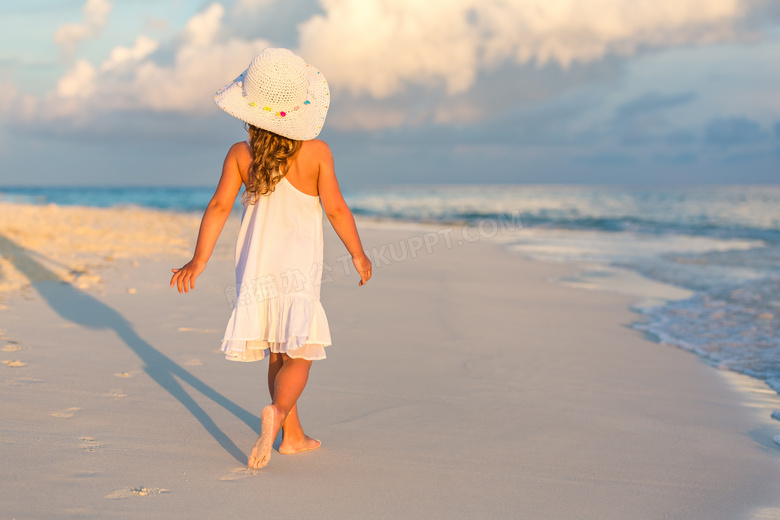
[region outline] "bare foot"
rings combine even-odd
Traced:
[[[273,405],[269,405],[262,410],[261,415],[261,433],[253,447],[248,460],[248,467],[255,469],[259,469],[265,467],[270,459],[273,445],[275,424],[275,409]]]
[[[278,450],[280,454],[293,454],[305,451],[313,450],[319,448],[321,445],[321,441],[308,437],[305,434],[301,440],[290,441],[285,437]]]

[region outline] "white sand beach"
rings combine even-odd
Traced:
[[[169,289],[170,269],[187,262],[199,217],[133,209],[97,209],[0,204],[0,355],[0,461],[0,508],[5,519],[118,518],[517,519],[780,519],[780,450],[771,440],[780,428],[765,412],[778,396],[743,390],[752,380],[711,368],[687,352],[651,341],[627,326],[639,317],[629,309],[633,296],[577,288],[552,281],[573,274],[571,265],[527,261],[487,239],[448,248],[442,243],[376,268],[366,288],[336,260],[345,250],[326,223],[326,258],[333,279],[321,288],[333,338],[327,360],[316,362],[298,408],[306,432],[324,443],[320,450],[294,455],[274,454],[266,469],[247,471],[247,455],[259,431],[259,412],[268,401],[264,363],[227,362],[217,349],[228,318],[236,217],[231,218],[205,273],[189,295]],[[422,237],[425,227],[363,224],[360,229],[366,249]]]

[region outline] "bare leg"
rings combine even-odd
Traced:
[[[252,468],[263,468],[270,459],[273,442],[286,419],[302,392],[308,379],[311,361],[300,359],[293,359],[283,354],[283,363],[276,375],[273,390],[273,403],[263,409],[261,414],[262,432],[255,444],[250,455],[248,465]]]
[[[319,440],[308,437],[303,431],[299,418],[296,404],[289,412],[282,426],[283,432],[283,440],[279,448],[279,453],[284,454],[292,454],[304,451],[312,450],[320,447],[321,443]],[[268,380],[269,391],[272,399],[274,398],[274,389],[276,377],[283,364],[283,354],[271,353],[269,361]]]

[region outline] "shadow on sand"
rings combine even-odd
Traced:
[[[75,324],[92,329],[111,329],[144,363],[144,371],[157,383],[184,406],[226,451],[242,464],[247,464],[248,458],[187,393],[177,379],[181,380],[237,417],[255,431],[259,429],[260,419],[225,397],[193,375],[141,338],[126,319],[114,309],[68,283],[63,281],[52,271],[33,258],[38,253],[26,249],[0,234],[0,255],[7,259],[30,280],[36,290],[57,314]]]

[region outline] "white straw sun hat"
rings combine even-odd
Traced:
[[[226,112],[252,125],[294,140],[313,140],[320,132],[324,123],[330,101],[328,84],[323,75],[314,67],[288,49],[268,48],[255,57],[247,69],[232,82],[221,89],[214,96],[215,103]]]

